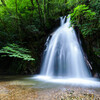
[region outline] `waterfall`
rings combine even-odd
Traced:
[[[79,44],[75,31],[73,28],[72,26],[71,28],[70,16],[68,16],[66,21],[66,17],[62,17],[60,18],[61,22],[61,24],[59,28],[54,32],[53,32],[52,36],[50,36],[48,37],[45,45],[46,45],[46,49],[44,51],[43,64],[42,62],[41,70],[40,74],[34,77],[35,79],[44,80],[50,82],[64,83],[73,84],[80,84],[87,85],[100,86],[100,83],[96,81],[98,80],[93,78],[92,78],[91,74],[86,64],[86,62],[82,50],[81,44]]]
[[[44,63],[43,61],[41,72],[40,74],[43,75],[53,77],[66,77],[70,78],[68,77],[77,78],[85,78],[90,77],[90,74],[85,63],[83,54],[82,53],[81,48],[79,44],[74,30],[70,25],[70,16],[68,16],[66,23],[65,21],[65,17],[63,18],[64,17],[59,18],[61,19],[61,26],[56,30],[52,36],[52,37],[47,45],[45,58],[44,59]],[[48,39],[47,40],[48,42]]]

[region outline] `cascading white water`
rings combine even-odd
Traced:
[[[85,63],[85,61],[84,57],[82,53],[82,49],[79,43],[78,42],[74,29],[70,25],[70,17],[69,15],[66,22],[66,17],[63,18],[63,17],[60,18],[61,22],[61,26],[53,33],[51,39],[49,40],[50,37],[48,37],[46,44],[45,55],[41,69],[40,75],[36,76],[36,78],[50,81],[57,82],[68,82],[66,83],[75,82],[86,83],[88,82],[87,80],[83,81],[83,79],[91,78],[91,75]],[[90,81],[89,81],[90,84],[92,82]],[[72,79],[74,80],[69,80]]]
[[[59,29],[54,32],[54,34],[53,34],[51,39],[48,44],[46,49],[46,53],[44,61],[42,66],[41,75],[43,75],[53,77],[65,77],[82,78],[86,78],[90,76],[86,65],[84,59],[81,49],[76,36],[74,29],[71,27],[70,26],[70,17],[68,17],[66,24],[65,21],[65,16],[63,19],[61,16],[61,25]]]

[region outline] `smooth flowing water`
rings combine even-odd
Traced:
[[[78,84],[76,83],[87,84],[94,84],[95,82],[91,75],[91,74],[85,62],[85,59],[83,55],[82,48],[78,41],[76,34],[73,28],[72,26],[71,28],[70,17],[69,15],[66,21],[66,17],[62,17],[60,18],[61,22],[61,26],[53,33],[51,37],[48,37],[47,41],[46,42],[46,46],[47,46],[44,52],[44,58],[43,63],[41,69],[40,75],[34,77],[37,79],[43,80],[51,82],[64,83],[73,83]],[[98,84],[100,85],[99,83],[96,84]]]
[[[79,78],[85,78],[90,77],[90,75],[84,60],[84,58],[79,44],[74,30],[71,26],[70,28],[70,18],[69,16],[66,23],[64,23],[65,21],[65,17],[63,18],[61,18],[61,24],[60,28],[56,31],[54,33],[51,39],[48,44],[46,49],[46,53],[44,61],[42,66],[41,75],[43,75],[53,77],[55,76],[58,77]]]

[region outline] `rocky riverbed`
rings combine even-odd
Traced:
[[[26,83],[22,81],[16,80],[11,80],[13,81],[6,80],[8,81],[1,81],[0,84],[0,100],[100,100],[100,88],[92,88],[80,87],[60,85],[61,86],[46,88],[39,88],[27,82],[28,83]]]

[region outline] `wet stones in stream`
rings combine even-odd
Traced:
[[[10,85],[9,82],[1,82],[0,85],[0,100],[100,100],[100,88],[97,92],[95,89],[82,88],[76,87],[67,87],[51,88],[40,88],[42,89],[36,88],[34,86],[34,88],[30,85]]]

